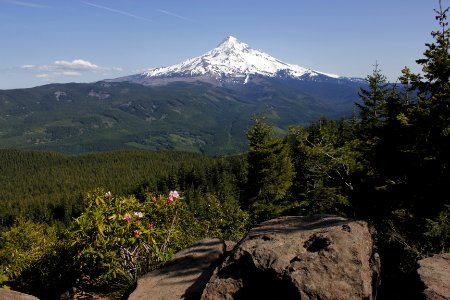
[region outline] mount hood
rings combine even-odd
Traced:
[[[148,85],[158,85],[165,84],[176,81],[193,81],[224,82],[241,83],[245,84],[254,79],[259,77],[282,78],[301,80],[323,81],[348,80],[353,81],[353,79],[331,74],[321,72],[284,62],[264,52],[252,48],[247,44],[232,36],[229,36],[216,47],[202,55],[192,58],[171,66],[154,68],[148,70],[140,74],[123,77],[111,80],[112,82],[123,81],[128,81]]]

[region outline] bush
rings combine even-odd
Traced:
[[[134,197],[114,196],[107,192],[98,189],[87,194],[84,200],[86,209],[81,216],[74,220],[69,236],[70,245],[76,248],[76,264],[81,272],[100,284],[108,284],[135,281],[139,275],[154,269],[169,258],[174,250],[180,246],[179,234],[181,230],[178,225],[178,212],[184,205],[177,192],[171,192],[167,198],[162,196],[154,196],[144,203],[140,202]]]
[[[57,236],[55,228],[42,224],[34,223],[31,221],[19,218],[9,230],[2,233],[0,237],[0,274],[3,282],[7,282],[7,284],[16,283],[16,279],[19,278],[24,270],[47,254],[55,245],[57,241]]]
[[[211,194],[191,200],[189,204],[175,191],[171,191],[168,196],[156,195],[147,192],[141,196],[141,202],[133,196],[117,196],[103,190],[97,189],[86,194],[84,201],[85,210],[79,217],[75,219],[69,231],[68,242],[76,254],[75,263],[80,273],[87,276],[98,284],[112,287],[117,284],[122,291],[124,286],[131,284],[141,275],[158,267],[169,259],[174,252],[192,243],[196,240],[209,237],[238,240],[246,233],[248,221],[248,214],[241,210],[237,201],[229,200],[222,202],[215,196]]]
[[[224,240],[229,240],[238,241],[243,238],[248,229],[249,223],[249,214],[240,208],[238,201],[230,199],[223,201],[213,194],[206,194],[205,196],[195,200],[189,204],[189,209],[192,215],[191,218],[185,217],[184,220],[191,220],[189,227],[197,227],[196,231],[197,239],[201,238],[208,237],[220,238]]]
[[[434,247],[431,250],[434,252],[440,252],[444,253],[446,252],[450,252],[450,205],[446,205],[446,209],[442,210],[439,214],[435,220],[427,219],[427,232],[424,234],[431,239],[431,243]]]
[[[209,237],[238,240],[246,233],[250,215],[240,209],[238,202],[231,198],[222,202],[215,194],[192,195],[188,201],[182,199],[176,191],[171,191],[167,196],[151,194],[147,191],[140,195],[140,201],[133,196],[113,195],[100,188],[87,193],[83,200],[85,209],[81,215],[74,220],[64,235],[58,234],[55,228],[22,219],[17,220],[16,224],[0,236],[0,284],[10,286],[17,290],[38,296],[43,299],[57,298],[72,287],[121,297],[139,276],[160,266],[170,258],[174,252],[183,248],[202,238]]]

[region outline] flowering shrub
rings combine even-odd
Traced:
[[[178,215],[185,205],[177,192],[173,191],[167,196],[153,196],[144,202],[140,202],[132,196],[127,197],[114,195],[109,192],[105,192],[101,190],[95,190],[87,194],[84,200],[86,209],[82,215],[75,219],[69,235],[70,245],[76,248],[77,255],[76,260],[81,272],[102,283],[120,280],[135,281],[138,275],[154,269],[169,258],[174,250],[184,245],[172,237],[179,237]]]
[[[248,213],[241,210],[236,200],[221,200],[214,194],[198,194],[182,199],[176,190],[164,195],[156,195],[146,192],[140,200],[132,196],[120,196],[98,189],[87,193],[84,199],[84,212],[72,222],[71,227],[63,234],[52,227],[21,219],[12,227],[0,235],[0,286],[7,285],[16,290],[29,293],[47,299],[53,299],[74,285],[79,284],[97,288],[111,295],[121,296],[137,277],[156,268],[169,259],[174,252],[187,246],[197,240],[207,237],[238,240],[246,233],[248,222]]]

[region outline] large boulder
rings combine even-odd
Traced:
[[[427,299],[431,300],[450,299],[450,253],[443,254],[438,254],[431,257],[426,258],[419,261],[419,266],[418,273],[421,280],[425,287],[424,294]]]
[[[323,215],[308,217],[282,217],[262,223],[251,230],[247,236],[237,245],[233,251],[216,270],[203,292],[201,300],[222,299],[375,299],[375,294],[373,286],[378,284],[379,264],[378,256],[373,254],[373,244],[367,223],[362,221],[353,221],[336,216]]]
[[[39,300],[38,298],[33,296],[22,293],[16,291],[0,288],[0,299],[3,300]]]
[[[162,268],[149,273],[138,280],[136,288],[128,299],[132,300],[145,299],[159,300],[186,299],[199,299],[204,288],[218,264],[220,259],[224,254],[226,246],[224,241],[217,239],[204,239],[185,249],[175,254],[171,260]]]

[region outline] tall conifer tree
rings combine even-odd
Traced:
[[[415,138],[411,140],[410,151],[416,155],[416,172],[412,179],[411,186],[417,186],[421,189],[413,189],[416,191],[414,196],[416,209],[419,213],[429,216],[442,209],[444,204],[448,204],[448,198],[440,195],[448,195],[450,178],[450,56],[449,52],[450,42],[450,28],[448,27],[447,16],[449,8],[443,9],[441,0],[439,9],[435,10],[436,14],[436,19],[439,23],[439,29],[431,33],[434,39],[433,43],[427,43],[423,58],[416,61],[422,67],[423,75],[417,74],[410,74],[409,79],[413,90],[417,91],[418,95],[417,99],[409,109],[407,121],[414,130]]]
[[[295,173],[289,152],[289,148],[287,144],[284,140],[273,137],[273,128],[263,119],[255,119],[255,124],[247,133],[250,149],[248,156],[249,169],[248,178],[251,202],[260,200],[269,201],[276,201],[281,199],[286,196],[291,186]]]

